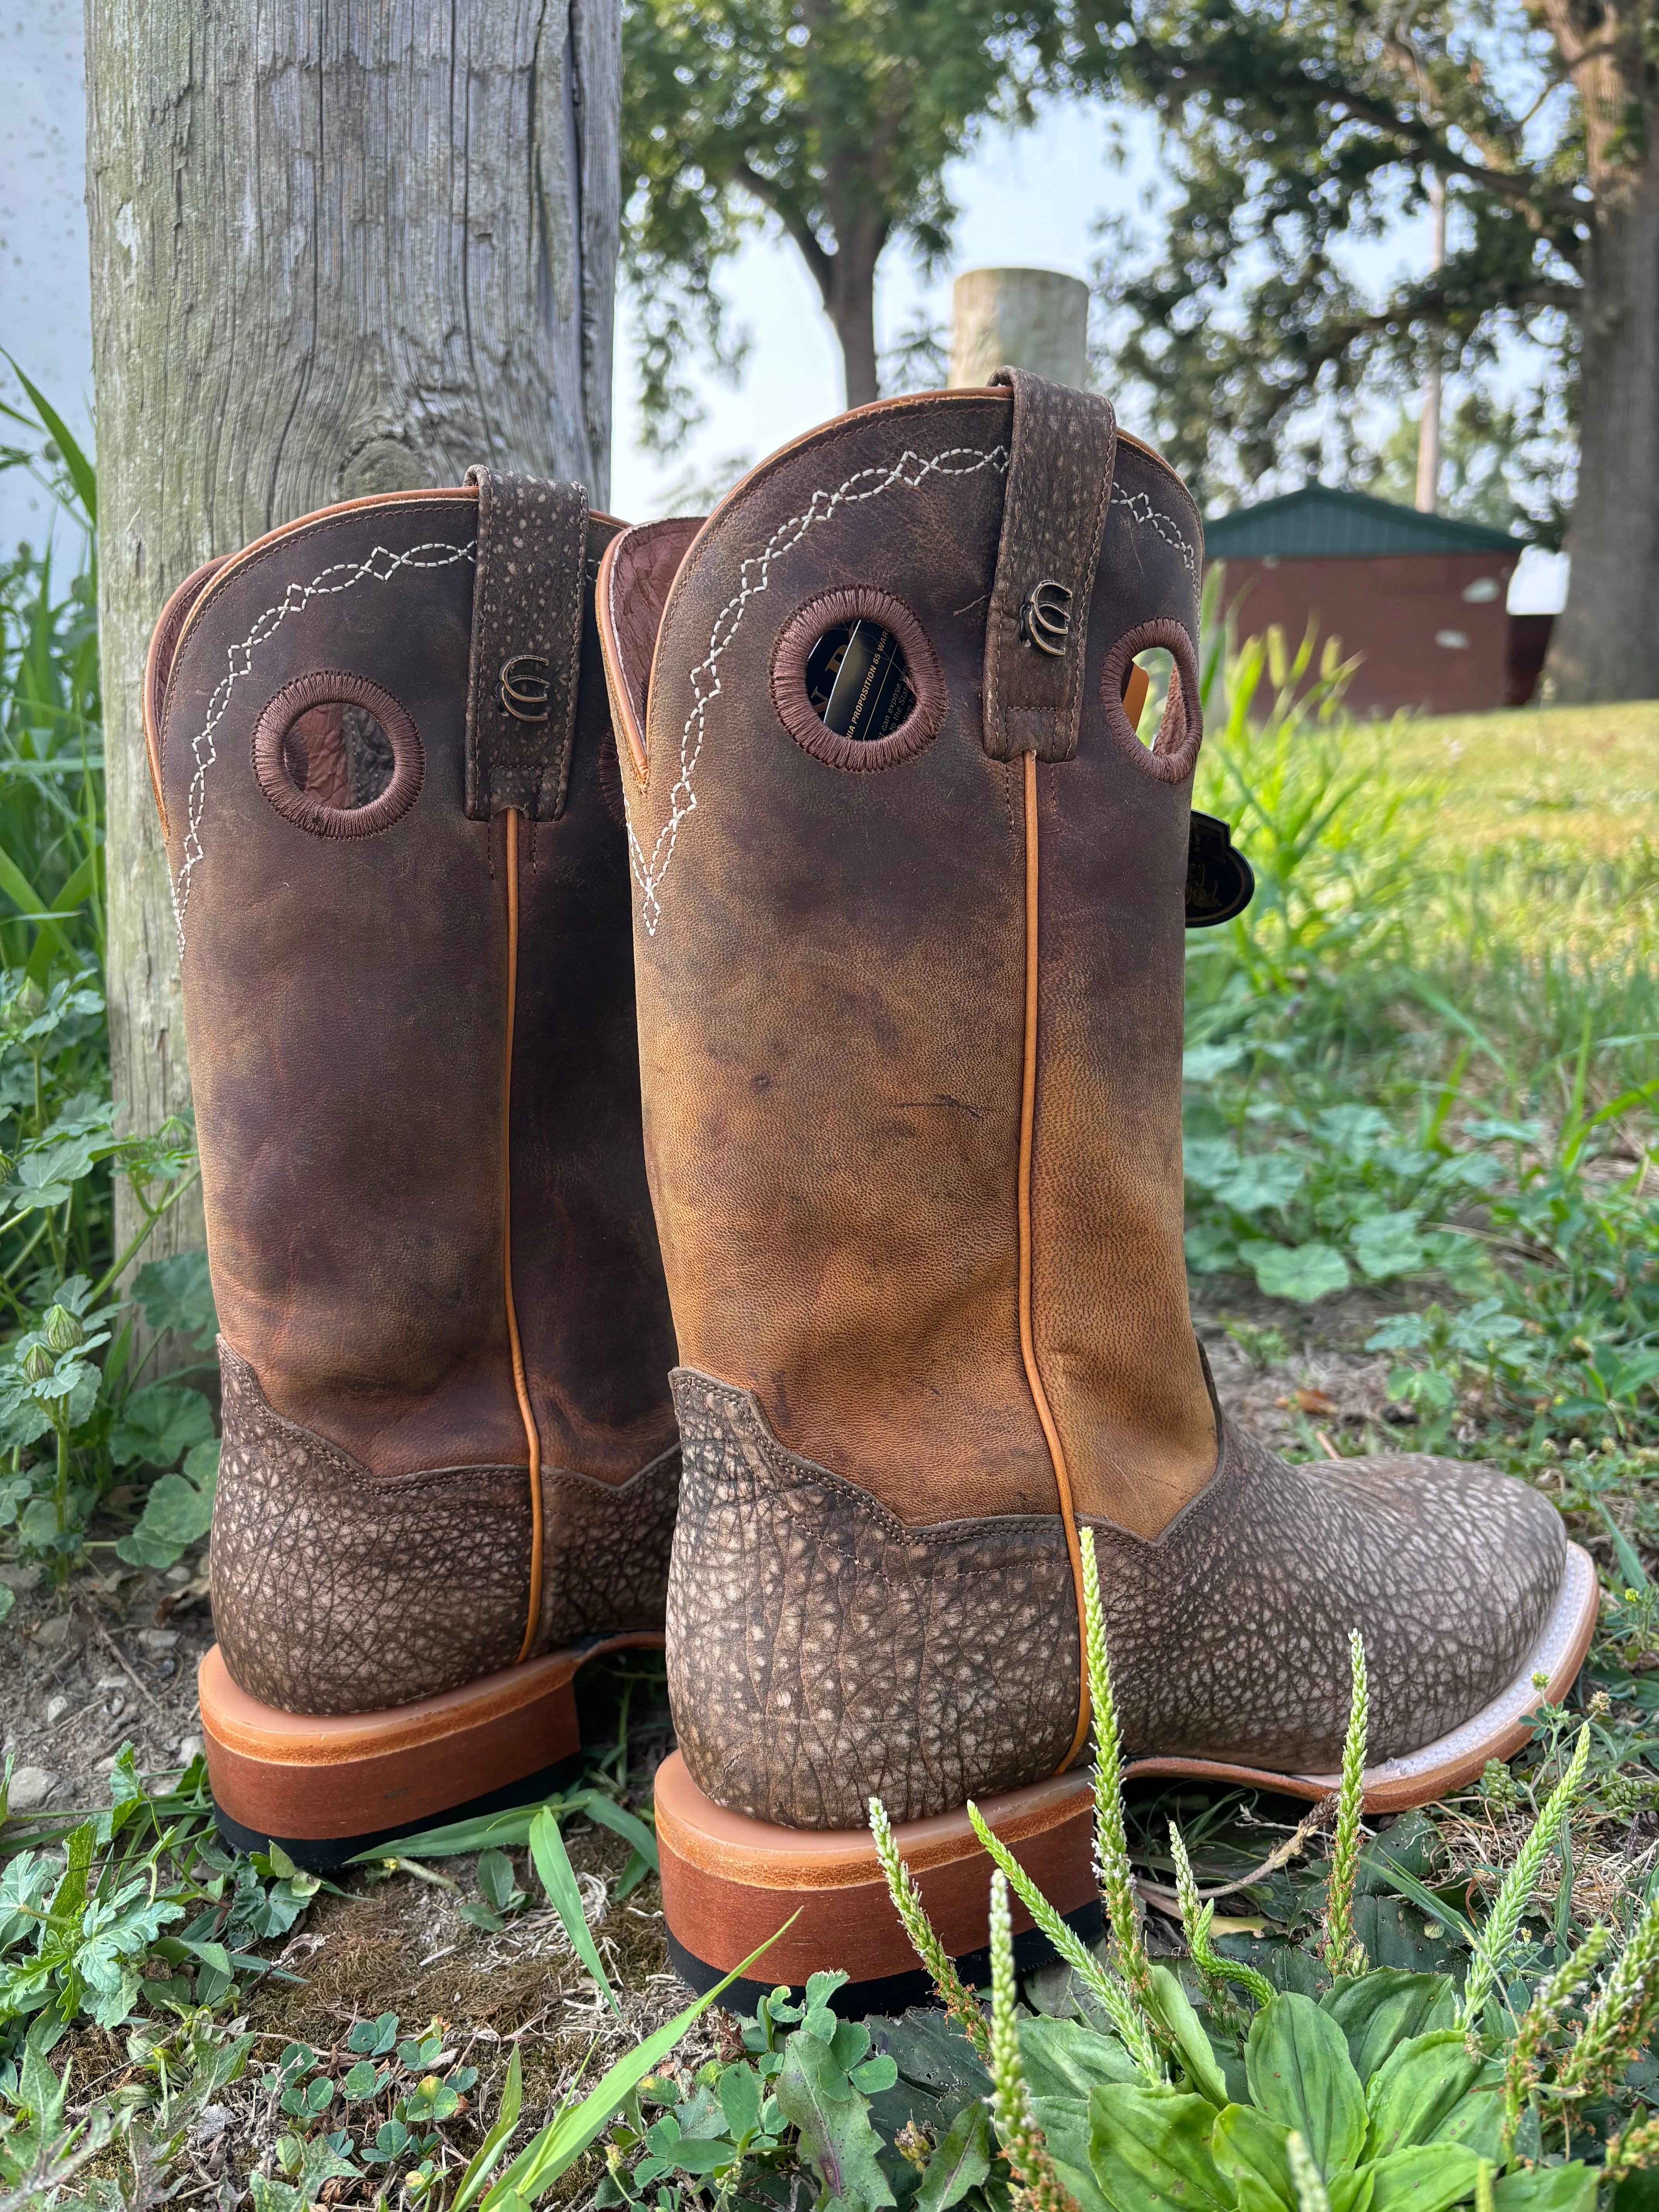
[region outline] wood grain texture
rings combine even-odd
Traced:
[[[952,389],[986,386],[1001,366],[1020,368],[1062,385],[1083,389],[1087,384],[1088,287],[1074,276],[1043,269],[995,267],[968,270],[956,278],[952,291],[951,346],[948,384]]]
[[[124,1127],[149,1128],[188,1105],[188,1078],[167,869],[143,760],[139,686],[148,635],[168,592],[192,568],[307,511],[365,493],[458,483],[470,464],[578,480],[601,507],[608,494],[612,315],[618,230],[620,54],[617,0],[356,0],[325,7],[318,0],[88,0],[88,185],[101,520],[100,624],[107,750],[110,1004],[112,1071]],[[202,1243],[200,1206],[179,1206],[146,1255]],[[117,1238],[136,1226],[122,1194]]]

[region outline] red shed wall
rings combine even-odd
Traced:
[[[1364,654],[1346,696],[1352,708],[1360,714],[1417,708],[1441,713],[1485,711],[1504,704],[1509,633],[1505,600],[1516,556],[1499,553],[1226,560],[1225,603],[1237,605],[1239,635],[1258,634],[1277,622],[1294,650],[1312,616],[1317,621],[1320,641],[1336,634],[1345,658]],[[1486,580],[1498,586],[1494,597],[1469,600],[1464,594]],[[1462,636],[1464,645],[1441,643],[1441,633]]]

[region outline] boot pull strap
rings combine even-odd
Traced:
[[[1073,758],[1079,743],[1089,612],[1113,477],[1117,425],[1109,401],[1044,380],[1017,368],[1003,368],[992,381],[1013,389],[1012,432],[997,567],[988,619],[984,668],[984,745],[990,756],[1007,761],[1026,752],[1049,761]]]
[[[465,480],[478,492],[475,580],[466,725],[465,814],[479,821],[514,808],[532,820],[557,817],[563,806],[578,695],[588,509],[586,492],[578,485],[501,474],[474,466]]]

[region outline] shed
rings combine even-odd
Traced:
[[[1416,511],[1370,495],[1313,484],[1206,522],[1206,559],[1225,564],[1224,605],[1236,610],[1242,635],[1280,624],[1293,647],[1313,618],[1322,638],[1337,635],[1345,658],[1363,655],[1346,697],[1360,714],[1418,708],[1443,713],[1482,711],[1508,703],[1512,692],[1508,586],[1522,549],[1520,542],[1493,528]]]

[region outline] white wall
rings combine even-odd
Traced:
[[[76,436],[90,436],[91,367],[87,232],[83,196],[84,158],[83,27],[81,0],[13,0],[0,19],[0,82],[6,93],[0,112],[0,342],[61,414]],[[53,502],[21,472],[0,473],[0,548],[26,538],[38,544],[51,520]],[[15,404],[23,398],[9,368],[0,361],[0,397]],[[20,427],[0,416],[0,444],[28,442]]]
[[[1511,580],[1507,597],[1508,611],[1516,614],[1559,614],[1565,605],[1571,559],[1564,553],[1551,553],[1529,545],[1522,554]]]

